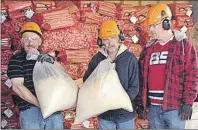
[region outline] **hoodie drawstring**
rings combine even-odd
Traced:
[[[182,43],[183,54],[185,57],[184,45],[184,40],[183,38]]]

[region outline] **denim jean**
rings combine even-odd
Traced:
[[[185,120],[181,120],[181,117],[179,115],[179,110],[174,110],[164,111],[162,106],[160,105],[150,105],[149,110],[148,117],[149,121],[150,129],[184,129],[185,127]]]
[[[134,121],[135,119],[130,120],[125,122],[122,122],[110,121],[99,118],[98,121],[99,119],[99,129],[134,129]]]
[[[41,108],[35,107],[31,107],[25,110],[21,111],[20,112],[20,121],[21,129],[63,129],[63,117],[61,113],[59,112],[54,113],[54,114],[49,117],[45,119],[44,120],[40,109]]]

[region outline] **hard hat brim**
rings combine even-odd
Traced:
[[[32,30],[23,30],[25,31],[21,31],[20,34],[23,35],[23,33],[27,32],[31,32],[35,33],[41,37],[43,35],[41,34],[43,33]]]

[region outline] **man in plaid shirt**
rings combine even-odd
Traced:
[[[149,107],[148,117],[149,123],[151,129],[185,129],[185,120],[191,119],[192,111],[192,105],[197,96],[198,90],[198,61],[196,52],[195,48],[190,41],[189,41],[184,33],[177,31],[173,31],[171,28],[171,21],[172,15],[170,10],[168,6],[164,4],[158,4],[151,7],[147,14],[146,20],[144,21],[144,25],[149,27],[154,39],[156,39],[147,44],[140,58],[140,66],[141,70],[140,77],[141,75],[140,94],[142,99],[143,109]],[[140,106],[137,112],[139,116],[143,116],[144,112],[140,110]]]

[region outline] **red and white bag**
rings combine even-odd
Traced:
[[[10,49],[10,47],[5,47],[1,46],[1,65],[7,65],[12,55],[12,53]]]
[[[45,1],[41,0],[32,0],[34,7],[36,13],[41,13],[41,12],[55,8],[55,4],[53,0],[49,0]]]
[[[118,11],[117,15],[118,13],[117,17],[118,15],[118,19],[127,20],[128,20],[133,16],[135,12],[139,10],[140,7],[138,6],[134,6],[130,4],[119,4],[117,9]]]
[[[174,4],[169,4],[169,8],[170,7],[173,14],[173,16],[186,16],[190,17],[192,13],[192,5],[188,4],[176,3]]]
[[[55,1],[55,5],[57,8],[61,8],[68,9],[69,12],[75,20],[80,20],[80,11],[76,5],[75,5],[73,1],[63,1],[55,0],[54,3]]]
[[[113,3],[107,2],[99,1],[99,6],[98,13],[102,15],[111,17],[115,17],[117,12],[116,7],[117,6]]]
[[[137,10],[134,14],[134,17],[138,18],[137,19],[137,23],[142,23],[146,18],[147,13],[150,7],[148,6],[141,6],[138,11]]]
[[[180,16],[176,17],[176,25],[177,27],[181,27],[185,26],[188,27],[192,27],[193,26],[193,22],[192,17],[184,16]]]
[[[9,16],[13,19],[24,17],[26,17],[30,19],[31,19],[31,18],[34,14],[33,5],[31,1],[30,0],[24,1],[18,1],[14,0],[16,1],[5,0],[5,4],[8,8]]]
[[[101,21],[101,17],[99,13],[87,12],[83,12],[85,13],[80,13],[82,14],[81,18],[82,22],[92,24],[98,24],[99,25]]]
[[[91,56],[89,52],[87,51],[89,50],[67,50],[66,52],[67,58],[67,62],[72,63],[89,63],[90,59],[91,61]]]
[[[91,1],[77,0],[78,1],[73,1],[77,6],[80,10],[82,12],[96,12],[98,9],[98,1]]]
[[[7,20],[8,16],[8,11],[7,7],[4,2],[1,2],[1,23],[5,22]]]
[[[75,22],[71,15],[67,9],[63,9],[62,8],[58,9],[52,9],[48,11],[42,12],[43,22],[42,27],[47,30],[53,30],[62,28],[66,28],[74,25],[75,23]]]
[[[78,73],[79,67],[79,63],[77,64],[66,63],[65,65],[64,63],[64,66],[67,72],[72,78],[73,79],[75,80],[78,79]]]

